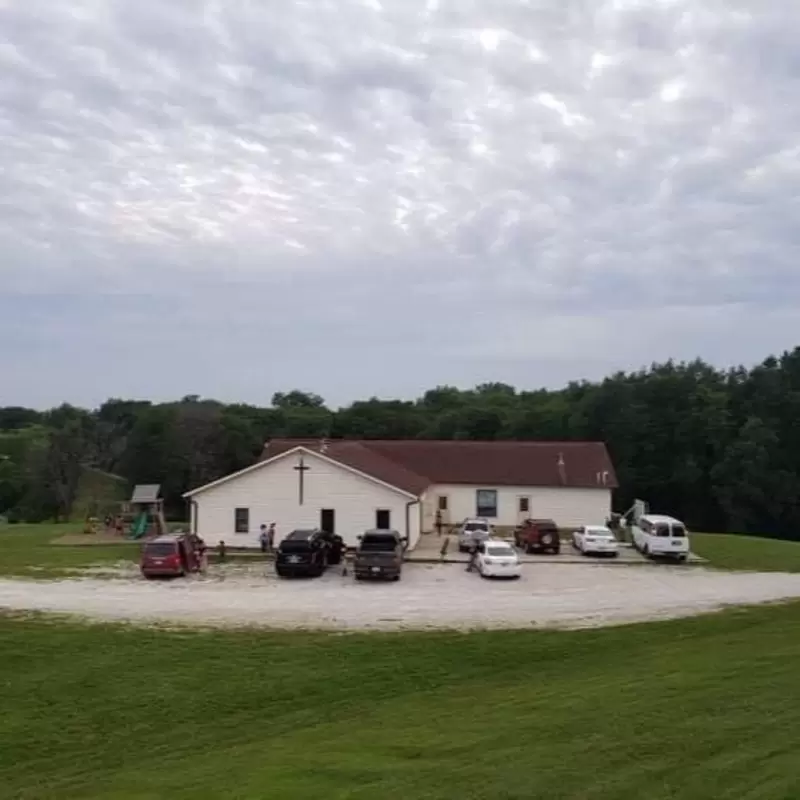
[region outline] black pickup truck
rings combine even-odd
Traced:
[[[398,581],[401,576],[404,555],[408,542],[407,537],[403,537],[395,530],[369,530],[359,537],[359,543],[355,555],[353,567],[356,580],[373,579],[380,579]]]

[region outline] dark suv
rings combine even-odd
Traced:
[[[317,529],[294,530],[281,541],[276,554],[275,567],[277,575],[281,577],[299,576],[320,577],[328,565],[340,563],[344,549],[344,543],[340,536]]]
[[[528,518],[518,525],[514,532],[514,543],[519,548],[524,549],[526,553],[545,552],[556,554],[560,553],[560,539],[558,527],[552,519],[532,519]]]
[[[404,555],[408,540],[396,531],[390,530],[369,530],[359,537],[359,542],[354,561],[354,572],[356,580],[368,578],[388,579],[396,581],[400,579]]]

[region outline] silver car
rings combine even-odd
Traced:
[[[466,552],[470,551],[478,544],[490,538],[491,534],[491,526],[487,519],[477,518],[465,520],[461,526],[458,533],[458,548],[460,552]]]

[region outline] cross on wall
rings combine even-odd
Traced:
[[[304,478],[305,472],[311,469],[306,465],[302,456],[300,456],[299,462],[293,469],[298,472],[298,490],[299,504],[303,506],[304,500]]]

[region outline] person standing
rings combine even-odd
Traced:
[[[275,534],[276,523],[271,521],[268,531],[268,547],[271,552],[274,548]]]
[[[443,524],[443,519],[441,510],[437,510],[435,517],[435,527],[437,532],[437,536],[441,537]]]
[[[267,527],[264,523],[260,527],[260,531],[259,540],[261,552],[264,554],[266,554],[269,548],[269,535]]]
[[[194,543],[199,573],[206,574],[208,565],[207,546],[204,540],[198,535],[194,533]]]
[[[440,557],[442,561],[446,558],[449,546],[450,537],[448,535],[443,541],[442,545],[440,549]]]
[[[476,541],[470,548],[470,554],[469,559],[466,570],[468,572],[473,572],[476,566],[479,545]]]

